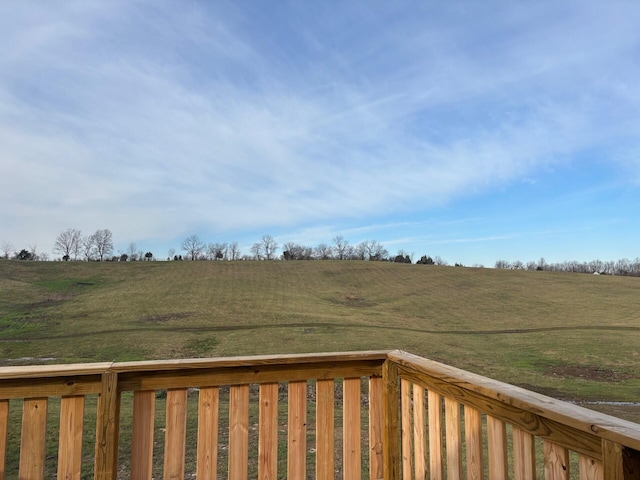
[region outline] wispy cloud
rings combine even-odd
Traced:
[[[542,167],[591,161],[584,153],[597,147],[611,155],[609,161],[640,171],[637,161],[613,147],[624,143],[627,153],[636,149],[635,127],[640,109],[639,67],[632,54],[638,48],[637,27],[640,9],[632,4],[606,5],[571,3],[558,6],[468,2],[446,5],[326,2],[310,5],[214,3],[118,2],[67,2],[55,8],[15,2],[0,5],[0,130],[0,153],[3,170],[15,173],[0,177],[0,201],[13,207],[0,215],[3,225],[28,217],[50,236],[70,224],[87,229],[109,226],[129,238],[174,236],[204,228],[225,232],[283,227],[301,231],[313,222],[340,226],[356,218],[373,224],[377,215],[423,211],[534,176]]]

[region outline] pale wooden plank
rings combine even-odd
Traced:
[[[84,416],[85,396],[62,397],[60,408],[60,423],[57,478],[67,480],[79,480],[81,476],[83,428]]]
[[[112,480],[116,478],[117,474],[119,424],[120,410],[120,393],[118,389],[118,375],[114,372],[107,372],[102,375],[101,391],[98,401],[96,432],[95,480]]]
[[[197,458],[196,473],[196,478],[202,480],[215,480],[217,476],[218,431],[219,423],[219,387],[204,387],[199,389],[198,408]]]
[[[229,468],[228,470],[230,479],[246,479],[248,474],[248,438],[249,416],[249,385],[230,386],[230,403],[229,407],[230,411],[229,430]]]
[[[381,377],[370,377],[369,382],[369,458],[370,480],[381,480],[384,478],[383,445],[384,440],[383,433],[383,381]]]
[[[316,384],[316,480],[333,480],[335,477],[335,438],[334,432],[335,426],[335,415],[334,411],[335,405],[334,380],[318,380]]]
[[[447,462],[446,466],[447,476],[447,480],[460,480],[462,476],[462,453],[461,431],[460,408],[460,404],[455,400],[445,397],[445,420],[446,442],[446,456]]]
[[[419,385],[413,384],[413,412],[414,422],[413,429],[414,459],[415,463],[414,467],[416,479],[426,479],[427,472],[426,437],[426,432],[425,413],[426,409],[425,402],[425,389]]]
[[[488,458],[489,468],[489,478],[508,478],[508,464],[507,449],[506,426],[504,422],[492,416],[487,415]]]
[[[444,476],[444,465],[442,461],[443,457],[442,432],[442,397],[436,392],[428,390],[428,410],[429,432],[429,471],[431,480],[443,480]]]
[[[512,431],[513,433],[513,446],[514,468],[514,480],[535,480],[536,473],[535,456],[535,443],[532,435],[516,426],[514,426]]]
[[[386,350],[370,351],[336,352],[298,354],[285,354],[254,356],[243,356],[208,358],[157,360],[110,363],[110,370],[120,373],[140,371],[185,370],[220,368],[249,367],[254,368],[262,366],[289,366],[302,369],[311,364],[325,364],[371,362],[377,362],[382,365],[390,351]],[[0,380],[3,372],[16,368],[27,368],[25,367],[0,367]],[[103,364],[96,364],[99,368]],[[78,366],[84,367],[85,363]]]
[[[475,408],[465,405],[464,410],[465,434],[466,456],[467,480],[482,480],[484,476],[483,453],[483,443],[482,420],[480,412]]]
[[[259,405],[259,431],[258,454],[258,478],[261,480],[277,480],[277,454],[278,432],[278,383],[260,384]]]
[[[155,391],[134,391],[131,457],[131,477],[137,480],[151,480],[152,476],[153,449],[154,435],[155,403]]]
[[[307,386],[306,380],[298,382],[290,382],[288,389],[288,441],[287,476],[291,479],[302,479],[306,478],[306,408]]]
[[[604,439],[602,439],[603,465],[603,475],[605,480],[624,480],[624,461],[622,449],[622,445],[616,442]]]
[[[568,480],[569,476],[569,454],[567,449],[547,440],[543,440],[543,446],[545,461],[545,480]]]
[[[603,472],[602,463],[590,458],[580,454],[579,459],[579,480],[603,480]]]
[[[362,459],[361,448],[361,419],[360,414],[361,410],[360,399],[361,382],[360,378],[350,378],[343,381],[343,473],[344,477],[354,480],[360,480]]]
[[[0,400],[0,480],[4,480],[5,476],[6,461],[8,430],[9,408],[9,400]]]
[[[164,457],[164,479],[184,478],[185,456],[186,432],[187,398],[187,389],[171,389],[167,391],[166,404],[165,442]]]
[[[34,398],[23,400],[23,411],[20,456],[19,471],[19,480],[39,480],[44,478],[45,455],[46,453],[46,427],[48,400],[47,398]]]
[[[412,384],[407,380],[401,378],[401,433],[402,455],[402,478],[412,478],[413,464],[412,459],[413,455],[412,446],[412,413],[411,404]]]
[[[398,367],[395,362],[385,361],[382,367],[383,391],[383,432],[385,441],[383,445],[383,462],[384,474],[383,476],[385,480],[400,480],[400,445],[398,432],[399,430],[399,408],[398,404],[399,394],[399,386]]]
[[[211,370],[183,370],[149,371],[124,373],[120,385],[120,391],[150,390],[213,386],[222,386],[301,381],[324,379],[366,377],[380,374],[381,369],[379,361],[354,361],[353,363],[333,364],[312,364],[296,366],[292,365],[281,366],[277,365],[237,367]]]

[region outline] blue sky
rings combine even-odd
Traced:
[[[354,244],[366,239],[382,242],[392,254],[401,249],[416,255],[438,255],[450,263],[493,265],[496,260],[613,260],[640,257],[640,2],[522,2],[250,1],[69,1],[0,1],[0,239],[19,249],[34,245],[50,255],[57,234],[70,227],[89,233],[102,228],[111,229],[117,250],[125,251],[131,241],[162,258],[192,233],[209,242],[239,242],[244,253],[266,233],[281,243],[291,241],[313,246],[341,235]]]

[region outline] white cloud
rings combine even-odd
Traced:
[[[632,61],[639,10],[630,4],[618,7],[576,4],[561,6],[466,2],[455,6],[412,5],[396,8],[383,3],[298,7],[277,6],[255,15],[240,4],[192,3],[185,7],[163,2],[69,3],[49,12],[22,4],[0,6],[0,45],[15,45],[0,52],[0,150],[2,169],[18,173],[0,180],[0,199],[13,207],[0,217],[4,224],[26,215],[50,234],[70,226],[97,228],[117,224],[124,237],[165,237],[206,225],[219,232],[284,226],[294,230],[314,222],[342,224],[350,220],[430,208],[530,177],[541,168],[560,163],[582,161],[581,152],[597,147],[610,151],[621,164],[638,165],[609,145],[625,140],[629,152],[638,146],[633,137],[639,108],[638,65]]]

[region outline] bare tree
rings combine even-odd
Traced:
[[[127,252],[129,261],[135,261],[138,259],[137,256],[137,246],[135,242],[131,242],[128,246],[127,248]]]
[[[174,248],[170,248],[168,251],[168,259],[171,260],[174,258],[175,254],[175,250]]]
[[[0,250],[2,251],[4,259],[8,259],[11,253],[13,253],[14,248],[12,244],[11,243],[7,241],[3,241],[0,245]]]
[[[238,242],[233,241],[235,242],[233,242],[229,244],[228,253],[230,260],[236,260],[240,259],[240,252],[238,244]]]
[[[205,247],[204,241],[203,243],[197,235],[191,235],[184,240],[182,244],[182,249],[190,256],[191,260],[196,260],[200,257]]]
[[[341,260],[348,258],[347,252],[349,246],[349,242],[341,236],[336,236],[333,240],[335,253],[337,258]]]
[[[207,247],[207,255],[208,259],[213,260],[225,260],[227,253],[227,243],[210,243]]]
[[[253,256],[253,259],[258,260],[262,260],[263,256],[263,247],[262,243],[257,242],[252,245],[252,246],[250,250]]]
[[[76,254],[79,250],[82,239],[81,231],[76,229],[67,229],[59,234],[54,245],[53,251],[62,255],[63,260],[67,261],[70,260],[72,254]]]
[[[332,258],[332,248],[328,245],[324,243],[320,243],[315,249],[315,257],[321,260],[327,260]]]
[[[84,257],[86,261],[90,261],[93,257],[94,249],[94,235],[88,235],[82,239],[82,244],[80,248]]]
[[[275,253],[278,249],[278,245],[274,238],[270,235],[263,235],[261,240],[262,248],[264,255],[266,260],[271,260],[275,258]]]
[[[96,253],[100,261],[103,261],[104,257],[111,255],[113,251],[113,247],[112,232],[107,229],[98,229],[93,235],[93,242]]]

